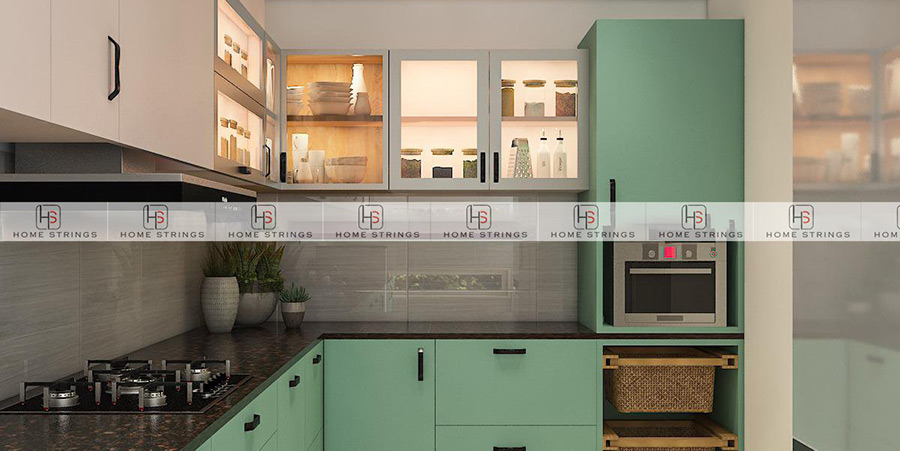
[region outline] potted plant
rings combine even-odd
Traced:
[[[235,261],[228,247],[211,244],[208,247],[207,255],[203,270],[205,276],[201,288],[201,307],[205,323],[211,333],[227,333],[231,331],[235,322],[239,304],[239,286],[235,276],[236,270]]]
[[[297,287],[292,282],[290,288],[285,288],[279,293],[278,298],[280,302],[282,318],[287,328],[294,328],[299,329],[305,314],[305,303],[311,298],[303,286]]]
[[[276,307],[276,293],[283,288],[283,279],[280,269],[280,264],[284,250],[283,246],[279,247],[272,243],[256,243],[236,242],[229,245],[236,260],[236,276],[240,291],[240,300],[236,320],[236,324],[243,326],[255,326],[263,323],[271,317]]]

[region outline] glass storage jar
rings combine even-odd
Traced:
[[[460,150],[463,156],[462,167],[463,178],[478,178],[478,148],[467,148]]]
[[[243,165],[244,158],[244,154],[246,150],[246,145],[247,143],[244,136],[244,129],[242,125],[238,125],[236,129],[237,143],[237,152],[234,160],[239,163]]]
[[[510,117],[515,115],[515,96],[514,94],[515,80],[507,79],[501,79],[501,115],[504,117]]]
[[[545,117],[545,106],[546,102],[545,95],[545,80],[523,80],[524,88],[522,94],[524,105],[524,116],[529,117]]]
[[[554,82],[556,87],[555,100],[555,115],[558,117],[575,117],[577,109],[577,80],[557,80]]]
[[[245,129],[244,134],[245,139],[246,139],[245,143],[245,147],[244,158],[243,164],[247,166],[251,166],[250,143],[251,133],[249,129]]]
[[[235,161],[237,158],[238,150],[237,129],[238,125],[236,120],[232,119],[229,122],[229,145],[227,159]]]
[[[401,178],[422,178],[422,162],[421,157],[423,150],[415,148],[406,148],[401,150]]]
[[[450,148],[431,148],[432,160],[432,178],[453,178],[453,157],[454,149]]]

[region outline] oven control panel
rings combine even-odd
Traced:
[[[680,261],[715,260],[718,255],[716,248],[716,243],[676,243],[654,242],[654,243],[642,243],[642,260],[647,261]]]

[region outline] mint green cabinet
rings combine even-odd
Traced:
[[[260,451],[278,451],[279,447],[278,434],[277,430],[276,432],[261,449]]]
[[[597,390],[597,343],[592,340],[438,340],[437,345],[437,357],[436,420],[438,425],[597,425],[597,407],[595,394]]]
[[[306,414],[307,404],[308,378],[305,372],[310,360],[310,354],[306,354],[280,377],[276,383],[278,395],[278,451],[304,451],[308,448],[306,436]]]
[[[890,349],[860,342],[850,342],[849,351],[850,385],[849,389],[850,409],[849,423],[850,427],[850,449],[880,450],[897,449],[897,439],[896,432],[900,411],[900,352]]]
[[[819,451],[849,451],[849,380],[848,353],[849,341],[840,339],[795,339],[793,343],[793,434],[795,438]]]
[[[272,385],[255,398],[212,437],[212,451],[260,451],[277,430],[278,416],[278,388]],[[247,431],[244,425],[251,425],[252,430]],[[255,422],[257,426],[252,426]]]
[[[305,356],[307,359],[304,368],[306,383],[305,439],[305,448],[309,448],[312,444],[313,440],[319,435],[323,428],[324,416],[324,358],[324,343],[320,343]]]
[[[437,426],[436,431],[436,451],[465,451],[505,449],[535,451],[597,451],[597,435],[595,426]]]
[[[325,429],[324,446],[329,451],[365,450],[370,451],[426,451],[434,449],[435,413],[435,346],[433,340],[328,340],[325,345]],[[420,372],[419,358],[422,362]]]
[[[320,431],[310,447],[308,451],[324,451],[324,442],[323,444],[324,431]]]
[[[197,451],[211,451],[212,449],[212,440],[208,440],[205,442],[197,448]]]

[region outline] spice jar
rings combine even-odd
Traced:
[[[524,116],[529,117],[541,117],[545,116],[545,80],[524,80],[523,84],[525,88],[522,94],[524,105]]]
[[[478,164],[477,160],[478,150],[477,148],[467,148],[461,150],[463,157],[462,168],[463,178],[477,178],[478,172]]]
[[[556,87],[555,102],[556,117],[575,117],[577,106],[577,80],[557,80],[554,82]]]
[[[514,91],[515,81],[510,79],[501,79],[501,115],[505,117],[510,117],[515,115]]]
[[[245,143],[244,162],[243,160],[244,165],[250,166],[251,162],[249,146],[251,135],[250,129],[244,129],[244,138],[246,139]]]
[[[229,127],[231,130],[229,141],[228,153],[227,158],[234,161],[237,160],[238,150],[238,142],[236,132],[238,126],[236,120],[229,120]]]
[[[432,178],[453,178],[453,155],[454,149],[450,148],[434,148],[431,150],[432,158]]]
[[[421,159],[422,149],[412,148],[401,149],[401,178],[421,178],[422,174],[422,165]]]

